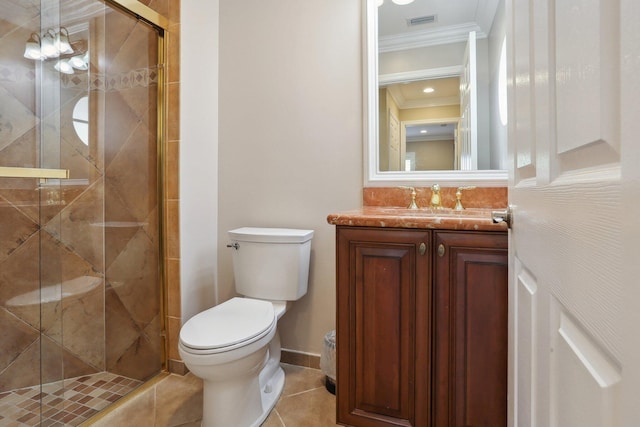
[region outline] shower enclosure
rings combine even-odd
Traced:
[[[164,360],[162,266],[160,149],[161,145],[162,31],[125,9],[120,1],[80,0],[0,0],[0,205],[0,421],[0,425],[77,425],[161,371]]]

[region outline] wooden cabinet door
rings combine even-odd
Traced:
[[[339,423],[354,426],[427,426],[430,415],[430,281],[430,232],[423,230],[399,230],[337,227],[337,240],[337,419]]]
[[[508,269],[507,235],[503,233],[476,233],[436,232],[435,236],[434,333],[434,427],[461,427],[474,426],[507,427],[507,381],[508,309],[507,305]]]

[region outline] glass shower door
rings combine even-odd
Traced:
[[[161,255],[158,158],[158,31],[119,8],[98,0],[0,0],[0,25],[0,327],[0,423],[13,421],[33,425],[59,422],[76,425],[159,372],[162,368]]]

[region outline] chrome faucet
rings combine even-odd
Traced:
[[[432,193],[430,203],[430,207],[434,209],[440,209],[442,208],[440,192],[440,186],[437,184],[433,184],[431,187]]]

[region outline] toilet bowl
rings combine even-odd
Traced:
[[[193,373],[205,382],[204,392],[203,423],[204,427],[225,426],[259,426],[268,415],[281,393],[284,385],[284,374],[279,366],[280,351],[278,338],[274,340],[277,334],[277,312],[271,302],[237,297],[195,316],[184,325],[180,334],[179,351],[181,358]],[[221,325],[217,329],[210,325]]]
[[[309,267],[309,248],[313,230],[243,228],[228,232],[234,239],[233,249],[234,271],[236,278],[236,289],[242,291],[244,297],[236,297],[200,313],[188,320],[181,329],[178,349],[183,362],[192,373],[203,380],[203,427],[257,427],[265,420],[281,395],[284,384],[284,372],[279,364],[281,351],[277,324],[278,320],[286,311],[290,300],[297,299],[306,293]]]

